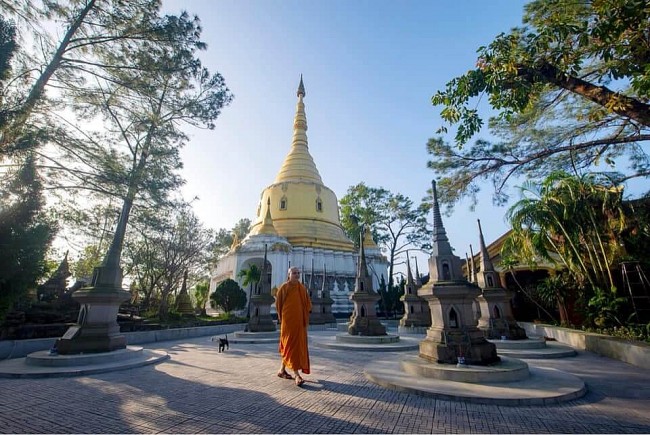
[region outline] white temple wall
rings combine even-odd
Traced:
[[[274,252],[270,258],[270,260],[273,266],[272,272],[271,287],[280,287],[287,279],[287,273],[289,266],[289,253],[285,252]]]
[[[353,305],[349,298],[350,293],[354,290],[354,276],[356,276],[357,253],[306,247],[293,247],[289,251],[273,250],[267,252],[267,258],[271,265],[271,287],[280,287],[287,279],[286,273],[290,265],[301,268],[304,277],[311,273],[311,260],[314,259],[314,276],[321,276],[325,264],[327,276],[336,276],[339,285],[334,286],[333,280],[326,289],[335,301],[331,311],[335,314],[348,314],[352,312]],[[260,266],[264,252],[238,250],[221,259],[213,273],[210,284],[210,292],[212,292],[220,282],[228,278],[233,279],[241,283],[237,275],[239,271],[253,261]],[[383,256],[372,255],[367,258],[369,267],[373,280],[373,288],[378,291],[381,275],[387,280],[387,263]],[[249,289],[243,289],[248,293]]]

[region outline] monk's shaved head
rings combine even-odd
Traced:
[[[289,280],[293,277],[291,276],[294,275],[296,279],[300,276],[300,271],[298,267],[290,267],[288,270],[288,278]]]

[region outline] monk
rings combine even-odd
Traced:
[[[278,290],[276,296],[276,308],[280,325],[280,333],[279,352],[282,358],[281,367],[277,376],[286,379],[294,379],[287,371],[287,368],[293,371],[295,378],[296,385],[301,386],[305,380],[300,376],[299,369],[304,374],[310,374],[310,365],[308,347],[307,329],[309,321],[309,314],[311,310],[311,301],[307,289],[299,280],[301,271],[296,267],[291,267],[288,272],[288,280]]]

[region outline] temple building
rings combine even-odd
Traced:
[[[334,192],[324,184],[308,148],[307,127],[304,99],[306,95],[302,77],[296,94],[298,98],[293,126],[293,137],[291,147],[273,183],[262,190],[258,207],[250,232],[243,240],[235,242],[227,254],[219,260],[212,274],[210,285],[210,293],[221,282],[228,278],[241,282],[238,271],[247,269],[253,264],[262,269],[265,246],[267,247],[267,276],[261,278],[274,289],[287,280],[286,274],[290,265],[301,268],[303,283],[312,282],[314,287],[326,290],[335,301],[332,307],[333,314],[349,315],[354,307],[348,297],[354,289],[358,254],[352,241],[347,237],[340,223],[338,200]],[[388,261],[372,241],[372,248],[366,254],[366,260],[376,289],[382,276],[387,283]],[[351,185],[357,181],[350,180]]]

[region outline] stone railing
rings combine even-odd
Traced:
[[[541,336],[551,338],[561,343],[569,345],[574,348],[593,352],[597,354],[622,361],[646,369],[650,369],[650,345],[642,342],[633,342],[601,334],[585,332],[557,326],[524,322],[518,322],[519,325],[525,329],[528,336]]]

